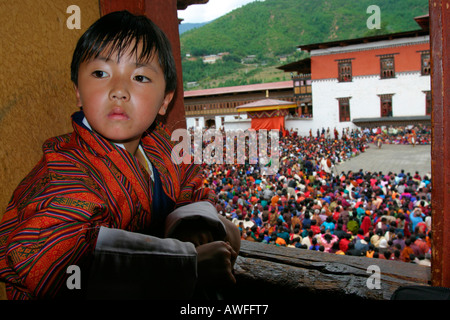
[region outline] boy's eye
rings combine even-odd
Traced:
[[[147,77],[142,75],[138,75],[134,77],[135,80],[139,82],[150,82],[150,79]]]
[[[97,78],[104,78],[108,76],[109,75],[105,72],[100,70],[97,70],[93,72],[92,75]]]

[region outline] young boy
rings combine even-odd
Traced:
[[[176,88],[176,69],[169,42],[161,30],[145,17],[133,15],[125,11],[112,13],[101,18],[90,27],[80,39],[75,49],[71,66],[71,76],[80,110],[72,116],[74,132],[50,139],[43,145],[44,157],[15,190],[0,227],[0,279],[6,281],[8,299],[65,298],[187,298],[207,283],[226,284],[235,282],[232,269],[240,245],[239,232],[235,226],[218,214],[212,204],[214,196],[210,190],[202,187],[202,178],[197,165],[174,164],[171,160],[172,145],[169,133],[155,118],[166,113]]]

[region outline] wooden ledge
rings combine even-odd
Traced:
[[[301,298],[312,299],[316,298],[327,299],[352,299],[389,300],[396,289],[403,286],[414,285],[430,286],[432,268],[411,263],[370,258],[340,255],[303,249],[284,247],[278,247],[274,245],[252,242],[243,240],[241,244],[241,250],[235,265],[237,284],[232,294],[233,298],[267,298],[284,299]],[[380,272],[379,283],[374,280],[375,274],[370,268],[377,268]],[[274,298],[273,292],[277,293]]]

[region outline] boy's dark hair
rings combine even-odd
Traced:
[[[80,38],[74,51],[71,66],[71,79],[74,84],[78,86],[78,71],[81,63],[97,57],[103,52],[108,59],[113,53],[117,53],[118,60],[132,44],[133,46],[131,53],[137,55],[138,45],[142,43],[142,51],[137,58],[137,62],[147,62],[157,55],[160,66],[163,70],[166,84],[166,93],[176,90],[177,76],[175,62],[169,40],[159,27],[154,24],[151,20],[144,16],[137,16],[132,14],[127,11],[118,11],[106,15],[97,20]]]

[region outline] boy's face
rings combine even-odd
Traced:
[[[149,62],[141,64],[137,62],[136,54],[130,54],[130,49],[121,56],[119,62],[115,53],[108,59],[100,54],[97,58],[82,62],[79,67],[78,78],[78,86],[75,86],[78,107],[83,107],[84,114],[93,130],[112,142],[123,143],[129,150],[128,145],[136,148],[144,131],[148,129],[158,114],[164,115],[173,96],[173,92],[165,93],[165,80],[163,71],[158,63],[156,53]]]

